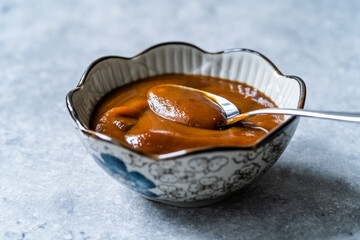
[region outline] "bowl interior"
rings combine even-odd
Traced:
[[[125,84],[150,76],[172,73],[197,74],[223,78],[243,82],[260,90],[268,96],[281,108],[303,108],[305,99],[306,90],[304,82],[300,78],[293,76],[284,76],[271,61],[261,54],[255,51],[246,49],[232,49],[210,54],[188,43],[172,42],[160,44],[148,49],[132,58],[113,56],[103,57],[93,62],[84,73],[77,87],[67,94],[67,106],[77,128],[84,134],[99,140],[111,143],[126,149],[127,146],[107,136],[89,129],[89,123],[92,111],[99,100],[110,91]],[[215,151],[220,150],[217,146],[211,147],[188,149],[173,153],[158,155],[146,154],[133,149],[127,149],[141,155],[145,155],[150,159],[171,159],[203,151]],[[274,138],[291,123],[296,117],[285,116],[286,121],[275,128],[268,134],[250,146],[225,148],[248,150],[257,148]]]
[[[146,77],[168,73],[177,73],[206,75],[243,82],[254,87],[267,95],[281,108],[301,108],[303,100],[302,97],[302,87],[301,82],[294,78],[282,75],[274,66],[272,63],[260,54],[251,50],[235,49],[217,53],[207,53],[193,46],[181,44],[167,44],[154,47],[132,58],[112,57],[106,57],[99,59],[89,66],[88,70],[84,74],[76,90],[72,92],[70,99],[72,110],[75,112],[80,123],[87,130],[91,114],[96,104],[105,94],[118,87],[123,85]]]

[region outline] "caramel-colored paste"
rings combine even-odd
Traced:
[[[94,109],[90,123],[91,129],[109,136],[133,148],[147,153],[162,154],[186,149],[209,146],[246,146],[254,143],[283,121],[283,116],[275,115],[261,115],[247,118],[227,129],[220,130],[219,126],[224,123],[224,114],[215,103],[193,92],[172,88],[162,84],[173,84],[191,87],[202,90],[224,97],[236,105],[241,113],[262,108],[276,107],[275,103],[266,95],[250,86],[242,83],[208,76],[176,74],[167,74],[143,79],[116,89],[111,92],[101,99]]]

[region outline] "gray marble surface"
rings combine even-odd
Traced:
[[[151,202],[127,190],[104,173],[86,152],[76,134],[65,106],[65,96],[77,83],[88,64],[99,56],[110,55],[132,56],[156,43],[173,40],[190,42],[210,51],[241,47],[257,50],[269,57],[283,73],[301,76],[308,86],[306,107],[310,109],[360,111],[360,1],[117,1],[113,0],[95,1],[38,1],[0,0],[0,239],[360,239],[360,124],[308,119],[302,119],[293,140],[277,164],[253,186],[216,205],[195,209],[181,209]]]

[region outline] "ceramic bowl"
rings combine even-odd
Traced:
[[[108,56],[95,60],[84,73],[77,87],[69,92],[66,99],[69,113],[84,144],[97,163],[111,176],[126,187],[140,194],[146,198],[172,205],[186,207],[196,207],[211,204],[250,184],[269,169],[278,159],[288,144],[294,133],[298,123],[299,117],[286,117],[286,121],[253,145],[244,147],[211,147],[191,149],[160,155],[151,155],[134,150],[105,135],[89,130],[89,119],[96,104],[105,94],[118,87],[145,77],[170,73],[199,74],[223,78],[246,83],[260,90],[268,96],[281,108],[303,108],[305,99],[305,84],[300,78],[293,76],[286,76],[281,73],[270,60],[258,52],[246,49],[231,49],[214,53],[207,52],[191,44],[178,42],[170,42],[154,46],[131,58]]]

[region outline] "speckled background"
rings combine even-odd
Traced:
[[[95,1],[38,1],[0,0],[0,239],[262,239],[360,239],[360,124],[310,119],[302,119],[292,142],[277,164],[253,186],[216,205],[195,209],[181,209],[151,202],[127,190],[104,173],[86,152],[75,132],[65,105],[65,96],[77,83],[88,64],[96,58],[106,55],[132,56],[156,43],[173,40],[191,42],[208,51],[216,51],[228,48],[243,47],[260,51],[272,60],[283,73],[301,76],[308,86],[306,107],[310,109],[348,111],[360,111],[360,1],[117,1],[113,0]]]

